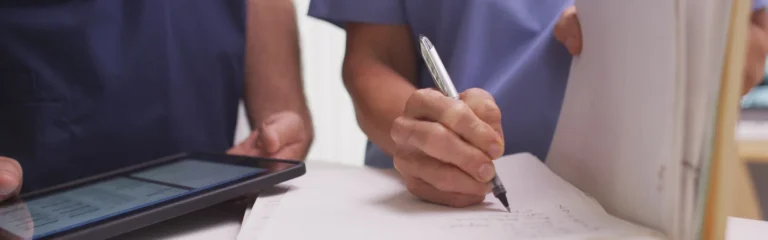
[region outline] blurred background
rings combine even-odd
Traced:
[[[768,65],[766,65],[762,85],[755,88],[749,94],[745,96],[742,102],[742,107],[748,109],[768,109]]]

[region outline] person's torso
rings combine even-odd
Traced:
[[[232,144],[238,104],[241,95],[244,42],[244,0],[53,0],[35,1],[12,0],[0,2],[0,155],[18,159],[24,170],[24,190],[28,191],[142,162],[181,151],[223,151]]]
[[[435,46],[459,92],[472,88],[481,88],[493,94],[502,113],[503,127],[505,139],[505,154],[529,152],[545,160],[558,118],[566,84],[571,58],[566,48],[553,37],[553,27],[562,11],[571,4],[573,0],[527,0],[521,1],[499,0],[421,0],[417,1],[405,1],[405,14],[414,36],[425,35]],[[369,144],[365,164],[381,167],[391,167],[391,158],[374,145]],[[434,87],[434,83],[427,69],[421,63],[419,88]]]

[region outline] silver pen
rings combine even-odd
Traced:
[[[434,80],[435,84],[441,92],[451,98],[455,99],[459,99],[459,95],[453,84],[451,79],[436,50],[430,41],[426,36],[419,35],[419,38],[421,54]],[[497,174],[496,173],[491,182],[494,196],[499,199],[509,213],[511,211],[509,205],[506,195],[506,191],[502,183]]]

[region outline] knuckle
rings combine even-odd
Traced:
[[[414,101],[421,102],[436,98],[437,97],[442,97],[442,94],[432,89],[426,88],[422,89],[419,89],[414,92],[408,100],[413,99]]]
[[[429,146],[437,148],[447,147],[446,146],[447,141],[450,137],[450,133],[446,128],[439,124],[433,124],[434,127],[430,130],[428,135],[424,138],[423,146]]]
[[[453,101],[449,106],[449,107],[446,111],[447,113],[452,114],[459,116],[469,114],[471,109],[468,106],[468,105],[463,102],[457,101]]]
[[[472,121],[468,126],[474,133],[483,132],[485,129],[486,131],[485,124],[485,123],[481,121]]]
[[[461,101],[452,101],[449,105],[447,110],[446,111],[447,113],[454,114],[457,116],[460,116],[466,114],[471,113],[471,110],[467,104]]]
[[[491,162],[491,159],[482,152],[478,150],[473,151],[467,152],[467,156],[465,158],[469,160],[468,163],[473,165],[474,166],[479,166],[483,164]]]
[[[390,130],[390,136],[393,140],[394,142],[399,144],[403,142],[403,140],[407,138],[407,136],[411,134],[410,132],[411,132],[407,127],[405,120],[403,117],[397,117],[394,121]]]
[[[491,162],[491,159],[487,156],[479,151],[474,151],[468,154],[463,158],[467,160],[465,160],[462,165],[461,168],[469,173],[473,173],[477,171],[480,167],[483,164]]]
[[[426,112],[435,112],[440,110],[435,103],[438,103],[445,100],[442,94],[432,89],[419,89],[410,95],[406,103],[404,113],[407,115],[420,115]]]
[[[471,119],[472,111],[467,105],[462,102],[453,102],[449,107],[444,113],[443,118],[448,127],[452,129],[455,129],[465,121],[468,119]]]
[[[442,173],[437,173],[434,177],[434,181],[432,184],[437,190],[444,192],[453,192],[455,189],[455,185],[453,182],[453,177],[452,175],[445,172],[440,172]]]
[[[501,122],[502,116],[502,114],[499,108],[496,103],[492,100],[486,100],[482,105],[482,111],[481,109],[482,114],[486,120],[486,121],[495,123],[496,122]]]
[[[485,90],[481,88],[471,88],[464,91],[464,94],[465,92],[467,98],[486,98],[491,96],[491,94]]]
[[[425,94],[426,94],[424,89],[419,89],[417,90],[411,94],[406,102],[406,109],[417,108],[421,105],[425,98]]]
[[[421,89],[417,89],[412,96],[414,98],[423,98],[427,96],[429,94],[430,90],[431,89],[423,88]]]
[[[479,94],[483,94],[485,91],[479,88],[470,88],[464,91],[467,97],[477,96]]]
[[[463,155],[459,157],[459,161],[454,164],[458,167],[463,171],[469,175],[474,179],[478,177],[478,171],[483,164],[492,162],[488,156],[483,153],[479,151],[468,151],[470,152],[465,151]]]
[[[439,139],[444,138],[449,136],[450,134],[449,130],[440,124],[433,124],[433,126],[431,130],[430,131],[430,136],[434,139]]]
[[[444,94],[435,88],[423,88],[425,89],[420,89],[423,93],[425,98],[440,98],[444,97]]]

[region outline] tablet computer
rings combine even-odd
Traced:
[[[0,239],[102,239],[112,237],[251,193],[303,175],[306,171],[304,164],[300,162],[205,153],[183,153],[153,161],[23,195],[0,204]]]

